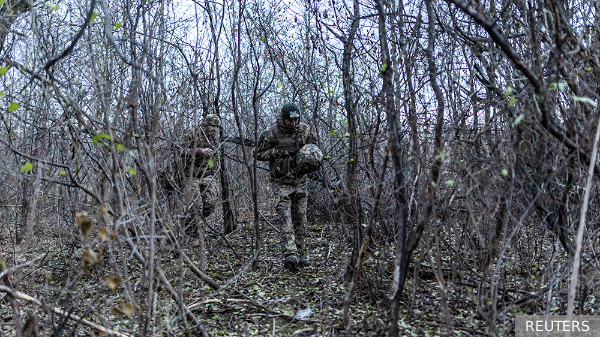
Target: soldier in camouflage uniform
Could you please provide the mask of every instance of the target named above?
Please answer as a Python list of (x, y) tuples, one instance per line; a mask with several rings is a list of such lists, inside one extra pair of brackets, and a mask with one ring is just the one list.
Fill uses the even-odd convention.
[(216, 206), (218, 201), (218, 191), (217, 178), (216, 174), (218, 170), (219, 160), (219, 154), (216, 150), (219, 142), (218, 131), (221, 125), (219, 117), (213, 114), (208, 114), (204, 119), (200, 126), (191, 130), (187, 133), (184, 146), (185, 166), (185, 174), (187, 179), (192, 175), (193, 186), (192, 191), (193, 201), (191, 207), (191, 214), (195, 219), (199, 216), (206, 218), (212, 213)]
[(261, 161), (269, 161), (272, 187), (274, 192), (275, 205), (281, 225), (281, 241), (283, 246), (284, 268), (290, 271), (294, 271), (298, 268), (308, 265), (303, 243), (305, 235), (307, 199), (306, 174), (299, 171), (296, 166), (295, 155), (304, 144), (317, 144), (310, 126), (300, 122), (300, 111), (296, 103), (286, 103), (279, 111), (276, 118), (277, 122), (264, 131), (260, 136), (257, 147), (257, 159)]

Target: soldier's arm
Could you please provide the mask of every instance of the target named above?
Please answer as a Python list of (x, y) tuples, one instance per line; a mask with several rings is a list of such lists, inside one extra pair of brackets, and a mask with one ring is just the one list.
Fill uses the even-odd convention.
[(257, 150), (256, 152), (257, 160), (262, 161), (268, 161), (274, 159), (277, 153), (277, 145), (276, 140), (274, 136), (270, 130), (265, 130), (261, 135), (258, 141)]
[(309, 135), (308, 135), (306, 143), (309, 144), (313, 144), (317, 145), (317, 140), (313, 132), (313, 128), (311, 126), (310, 128)]
[(213, 150), (209, 144), (204, 141), (198, 135), (186, 134), (183, 150), (186, 155), (191, 156), (195, 150), (196, 157), (201, 156), (210, 157)]

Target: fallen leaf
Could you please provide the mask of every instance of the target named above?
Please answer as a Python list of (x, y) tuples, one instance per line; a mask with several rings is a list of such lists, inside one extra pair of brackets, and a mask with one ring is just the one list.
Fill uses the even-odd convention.
[(107, 282), (107, 286), (113, 291), (120, 287), (121, 283), (121, 278), (119, 277), (114, 277), (110, 276), (112, 277), (108, 277)]
[(136, 308), (134, 304), (126, 303), (124, 303), (123, 306), (123, 312), (127, 317), (131, 318), (135, 311), (135, 307)]
[(305, 309), (298, 310), (294, 316), (295, 319), (304, 319), (310, 317), (313, 313), (314, 311), (309, 307), (308, 307)]
[(108, 238), (109, 234), (107, 229), (105, 228), (103, 228), (98, 231), (98, 235), (102, 242), (103, 241), (104, 241)]
[(80, 226), (82, 230), (84, 237), (89, 238), (92, 226), (92, 221), (86, 211), (83, 211), (76, 214), (76, 224)]

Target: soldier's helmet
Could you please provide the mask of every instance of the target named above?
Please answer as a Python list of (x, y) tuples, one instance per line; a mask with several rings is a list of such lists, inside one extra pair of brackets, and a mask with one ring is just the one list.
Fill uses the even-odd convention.
[(292, 102), (289, 102), (284, 105), (281, 109), (281, 115), (282, 119), (299, 118), (300, 116), (300, 110), (297, 104)]
[(312, 144), (305, 144), (296, 154), (296, 162), (299, 174), (306, 174), (314, 172), (318, 170), (322, 164), (323, 160), (323, 155), (320, 149), (316, 145)]
[(202, 123), (203, 124), (209, 126), (214, 126), (219, 127), (221, 126), (221, 122), (219, 117), (217, 115), (213, 114), (210, 114), (206, 115)]

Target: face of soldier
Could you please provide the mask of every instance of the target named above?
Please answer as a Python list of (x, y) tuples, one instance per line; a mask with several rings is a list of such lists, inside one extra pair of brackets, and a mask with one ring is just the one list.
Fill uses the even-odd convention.
[(206, 131), (211, 134), (217, 133), (215, 132), (219, 129), (218, 128), (217, 126), (213, 126), (211, 125), (206, 127)]
[(285, 125), (290, 126), (297, 126), (299, 122), (299, 118), (288, 118), (283, 120)]

